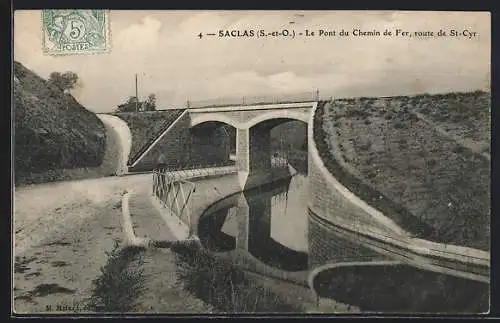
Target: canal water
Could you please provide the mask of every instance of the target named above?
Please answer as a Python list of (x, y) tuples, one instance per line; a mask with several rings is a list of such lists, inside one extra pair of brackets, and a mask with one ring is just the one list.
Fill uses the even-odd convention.
[(489, 311), (489, 284), (427, 271), (399, 262), (387, 254), (379, 254), (339, 229), (331, 230), (315, 221), (308, 215), (307, 204), (308, 181), (306, 176), (299, 174), (289, 179), (230, 196), (209, 207), (199, 218), (193, 229), (199, 237), (199, 242), (170, 244), (165, 248), (136, 252), (142, 256), (140, 263), (127, 255), (129, 263), (119, 268), (136, 268), (125, 273), (107, 273), (111, 277), (128, 277), (122, 286), (114, 287), (97, 295), (97, 299), (109, 299), (109, 294), (113, 294), (113, 299), (123, 299), (115, 310), (120, 311), (126, 310), (143, 312), (182, 313), (319, 313), (375, 312), (380, 313), (477, 313)]

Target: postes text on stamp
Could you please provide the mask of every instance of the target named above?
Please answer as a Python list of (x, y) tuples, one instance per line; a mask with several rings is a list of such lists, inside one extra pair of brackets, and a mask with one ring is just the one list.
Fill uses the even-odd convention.
[(107, 10), (98, 9), (94, 10), (70, 9), (72, 10), (42, 10), (43, 48), (44, 53), (50, 55), (92, 54), (109, 52), (111, 48), (109, 29), (109, 15)]

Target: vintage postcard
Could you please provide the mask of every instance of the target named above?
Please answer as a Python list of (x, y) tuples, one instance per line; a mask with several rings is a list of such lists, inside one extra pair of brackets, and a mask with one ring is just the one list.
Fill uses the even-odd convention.
[(490, 73), (491, 27), (488, 12), (330, 11), (139, 11), (63, 9), (14, 11), (12, 97), (14, 139), (12, 315), (161, 314), (227, 315), (308, 314), (484, 314), (490, 311), (490, 132), (491, 106)]

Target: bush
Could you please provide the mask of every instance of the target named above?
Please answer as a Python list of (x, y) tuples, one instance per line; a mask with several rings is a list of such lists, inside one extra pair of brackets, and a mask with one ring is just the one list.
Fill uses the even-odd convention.
[(137, 247), (128, 247), (124, 249), (120, 249), (118, 241), (115, 240), (114, 248), (109, 252), (105, 252), (108, 258), (107, 262), (101, 269), (101, 275), (93, 281), (93, 288), (92, 295), (88, 302), (90, 308), (97, 312), (119, 313), (130, 312), (134, 310), (138, 296), (142, 293), (145, 283), (142, 266), (144, 262), (142, 258), (142, 252), (146, 249)]

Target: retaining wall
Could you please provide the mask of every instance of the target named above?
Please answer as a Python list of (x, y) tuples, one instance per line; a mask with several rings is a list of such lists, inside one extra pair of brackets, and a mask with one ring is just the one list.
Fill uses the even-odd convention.
[(187, 163), (189, 156), (189, 151), (185, 147), (189, 147), (190, 139), (190, 134), (189, 130), (190, 126), (190, 118), (188, 112), (185, 110), (177, 120), (173, 122), (167, 130), (163, 134), (159, 136), (156, 142), (150, 147), (146, 153), (136, 164), (129, 166), (129, 171), (133, 172), (140, 171), (148, 171), (158, 167), (159, 163), (167, 165), (177, 165)]

